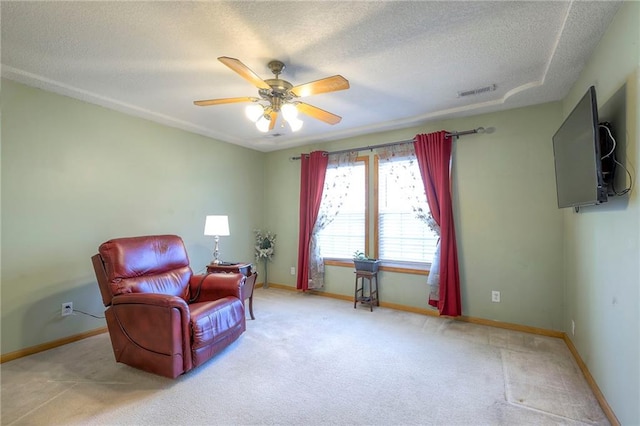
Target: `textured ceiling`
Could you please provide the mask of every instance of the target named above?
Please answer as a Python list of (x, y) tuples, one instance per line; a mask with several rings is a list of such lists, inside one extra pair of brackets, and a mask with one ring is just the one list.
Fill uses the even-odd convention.
[[(563, 99), (621, 4), (615, 1), (502, 1), (492, 2), (470, 1), (281, 2), (249, 1), (219, 2), (57, 2), (1, 2), (1, 42), (2, 76), (14, 80), (239, 145), (269, 151), (363, 134), (418, 125), (434, 120), (525, 106)], [(260, 133), (244, 116), (242, 103), (203, 107), (193, 106), (193, 100), (230, 97), (257, 96), (257, 89), (217, 60), (220, 55), (239, 59), (263, 79), (274, 78), (266, 64), (275, 58), (287, 64), (281, 78), (296, 85), (338, 74), (349, 80), (351, 89), (306, 97), (305, 102), (344, 117), (338, 125), (331, 125), (303, 116), (304, 126), (297, 134), (278, 124), (269, 134)], [(458, 92), (495, 84), (496, 91), (460, 98)]]

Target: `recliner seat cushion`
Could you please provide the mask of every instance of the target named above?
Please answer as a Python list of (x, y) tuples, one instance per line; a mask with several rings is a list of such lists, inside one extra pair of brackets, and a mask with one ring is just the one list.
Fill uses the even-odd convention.
[(196, 350), (200, 348), (214, 344), (219, 341), (225, 339), (244, 319), (244, 308), (242, 303), (239, 299), (232, 297), (227, 297), (214, 301), (189, 304), (191, 318), (192, 336), (192, 349)]

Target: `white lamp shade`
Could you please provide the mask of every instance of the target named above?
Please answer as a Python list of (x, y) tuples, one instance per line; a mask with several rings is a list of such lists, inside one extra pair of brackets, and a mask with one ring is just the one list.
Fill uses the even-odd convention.
[(245, 114), (247, 118), (253, 122), (255, 122), (264, 114), (264, 110), (263, 106), (257, 103), (252, 103), (245, 108)]
[(285, 120), (289, 122), (296, 119), (298, 114), (298, 111), (295, 105), (290, 103), (286, 103), (281, 107), (281, 111)]
[(256, 126), (258, 130), (264, 133), (268, 132), (270, 124), (270, 120), (266, 115), (262, 115), (256, 122)]
[(211, 236), (230, 236), (228, 220), (228, 216), (224, 215), (207, 215), (205, 223), (204, 235)]
[(286, 121), (288, 122), (290, 126), (292, 131), (295, 132), (301, 129), (303, 125), (303, 121), (299, 119), (295, 118), (294, 119), (288, 120)]

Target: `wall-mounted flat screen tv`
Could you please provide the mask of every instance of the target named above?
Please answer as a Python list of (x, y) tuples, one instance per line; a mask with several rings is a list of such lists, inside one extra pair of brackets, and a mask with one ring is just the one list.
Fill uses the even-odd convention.
[(607, 191), (602, 172), (598, 122), (598, 116), (595, 87), (591, 86), (587, 92), (578, 103), (552, 138), (553, 142), (558, 208), (576, 207), (599, 204), (607, 201)]

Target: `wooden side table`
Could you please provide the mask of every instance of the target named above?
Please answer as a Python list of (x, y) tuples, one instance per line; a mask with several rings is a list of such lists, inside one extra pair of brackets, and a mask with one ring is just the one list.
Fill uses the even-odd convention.
[[(356, 270), (354, 301), (354, 308), (356, 308), (358, 302), (369, 306), (371, 312), (374, 305), (379, 306), (377, 271), (375, 272)], [(366, 279), (368, 282), (368, 295), (365, 291), (366, 287), (365, 282)], [(360, 279), (360, 286), (358, 285)]]
[(251, 319), (255, 320), (253, 309), (253, 293), (255, 284), (257, 277), (257, 272), (252, 272), (252, 263), (239, 263), (237, 264), (211, 264), (207, 265), (207, 273), (241, 273), (247, 277), (242, 290), (243, 301), (249, 298), (249, 311)]

